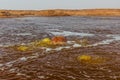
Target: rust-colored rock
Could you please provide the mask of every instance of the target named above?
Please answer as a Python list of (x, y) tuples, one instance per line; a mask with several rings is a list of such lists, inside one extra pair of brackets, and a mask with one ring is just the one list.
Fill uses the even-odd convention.
[(67, 42), (67, 39), (63, 36), (56, 36), (52, 38), (53, 45), (54, 44), (63, 44)]

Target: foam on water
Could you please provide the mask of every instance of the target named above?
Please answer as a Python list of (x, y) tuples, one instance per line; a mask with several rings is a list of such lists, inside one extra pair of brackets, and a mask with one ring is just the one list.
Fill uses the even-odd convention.
[(0, 47), (8, 47), (16, 45), (27, 45), (27, 43), (16, 42), (12, 43), (14, 42), (10, 43), (12, 42), (8, 42), (4, 43), (0, 43)]
[(76, 42), (74, 41), (67, 41), (67, 44), (74, 44)]
[(0, 70), (4, 70), (4, 67), (12, 67), (15, 62), (19, 61), (24, 62), (22, 61), (27, 61), (29, 59), (38, 58), (40, 56), (36, 53), (33, 54), (33, 55), (26, 57), (22, 57), (15, 60), (11, 61), (1, 64), (0, 65)]
[(59, 47), (54, 50), (59, 51), (63, 49), (69, 49), (71, 47), (69, 46), (65, 46), (63, 47)]
[(19, 33), (17, 34), (13, 34), (11, 35), (23, 36), (29, 36), (33, 34), (31, 33)]
[(116, 40), (120, 40), (120, 35), (108, 35), (106, 36), (111, 37), (115, 39)]
[[(33, 53), (35, 54), (27, 57), (22, 57), (12, 61), (2, 64), (0, 64), (0, 68), (1, 70), (5, 68), (3, 66), (11, 67), (15, 62), (20, 61), (27, 61), (29, 59), (37, 58), (40, 56), (36, 53)], [(59, 51), (63, 49), (68, 49), (72, 47), (82, 47), (82, 46), (74, 41), (67, 41), (67, 44), (69, 45), (70, 43), (71, 46), (66, 46), (59, 47), (52, 49), (54, 48), (47, 48), (45, 47), (41, 49), (45, 49), (46, 52), (54, 50), (57, 51)], [(107, 39), (97, 43), (90, 45), (87, 46), (96, 46), (101, 45), (110, 44), (111, 42), (120, 40), (120, 35), (108, 35), (106, 36), (111, 38), (112, 39)], [(2, 44), (1, 46), (3, 46)]]
[(86, 33), (80, 33), (76, 32), (64, 31), (58, 31), (60, 32), (54, 31), (49, 32), (56, 36), (58, 35), (67, 36), (83, 36), (81, 37), (88, 36), (94, 36), (94, 34)]
[(114, 41), (119, 41), (120, 39), (120, 35), (107, 35), (107, 37), (113, 38), (111, 39), (107, 39), (97, 43), (93, 44), (92, 45), (92, 46), (96, 46), (105, 44), (109, 44), (113, 42)]
[(109, 44), (115, 40), (113, 39), (106, 39), (108, 40), (104, 40), (100, 42), (93, 44), (92, 45), (92, 46), (96, 46), (100, 45)]
[(25, 57), (20, 58), (19, 60), (23, 61), (27, 61), (27, 58)]
[(1, 42), (0, 47), (6, 47), (13, 46), (15, 44), (8, 43), (4, 44), (2, 43)]
[[(56, 36), (58, 35), (67, 36), (80, 36), (84, 37), (87, 36), (91, 36), (91, 37), (95, 35), (96, 34), (84, 33), (72, 32), (68, 31), (64, 31), (57, 29), (53, 29), (49, 31), (51, 33)], [(100, 42), (94, 43), (96, 44), (88, 45), (91, 46), (95, 46), (108, 44), (113, 43), (111, 42), (120, 40), (120, 35), (106, 35), (106, 37), (110, 37), (112, 39), (107, 39)], [(67, 43), (69, 44), (73, 44), (73, 47), (81, 47), (81, 45), (75, 42), (76, 41), (70, 42), (69, 41)]]
[(79, 44), (76, 43), (72, 46), (75, 47), (83, 47)]
[(45, 51), (48, 52), (54, 50), (55, 51), (59, 51), (63, 49), (68, 49), (72, 47), (70, 46), (62, 46), (64, 47), (59, 47), (52, 49), (54, 48), (45, 48)]
[(4, 66), (2, 65), (4, 64), (0, 64), (0, 67)]

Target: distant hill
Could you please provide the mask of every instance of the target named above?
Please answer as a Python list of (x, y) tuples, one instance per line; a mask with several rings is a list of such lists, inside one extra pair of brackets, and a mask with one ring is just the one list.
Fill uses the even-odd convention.
[(60, 9), (57, 9), (53, 10), (0, 10), (0, 18), (6, 18), (15, 17), (19, 17), (34, 16), (47, 16), (51, 17), (56, 16), (120, 16), (120, 9), (90, 9), (76, 10), (68, 10)]

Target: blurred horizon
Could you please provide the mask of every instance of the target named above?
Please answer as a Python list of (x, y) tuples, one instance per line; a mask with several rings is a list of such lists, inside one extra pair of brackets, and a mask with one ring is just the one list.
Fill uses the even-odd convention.
[(0, 9), (13, 10), (41, 10), (56, 9), (120, 9), (120, 1), (118, 0), (98, 0), (100, 1), (96, 0), (83, 0), (85, 1), (79, 0), (80, 1), (76, 0), (69, 0), (71, 1), (62, 0), (58, 1), (54, 0), (50, 1), (51, 0), (43, 0), (45, 1), (40, 0), (36, 0), (32, 1), (32, 0), (31, 1), (25, 0), (0, 0)]

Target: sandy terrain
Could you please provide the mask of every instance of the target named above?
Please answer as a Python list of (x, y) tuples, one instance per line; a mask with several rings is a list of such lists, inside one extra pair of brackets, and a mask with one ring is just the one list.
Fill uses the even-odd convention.
[(57, 9), (59, 10), (55, 9), (57, 10), (0, 10), (0, 17), (2, 18), (17, 17), (33, 16), (50, 16), (48, 17), (53, 16), (120, 16), (120, 9), (91, 9), (77, 10), (65, 10), (59, 9), (61, 10)]

